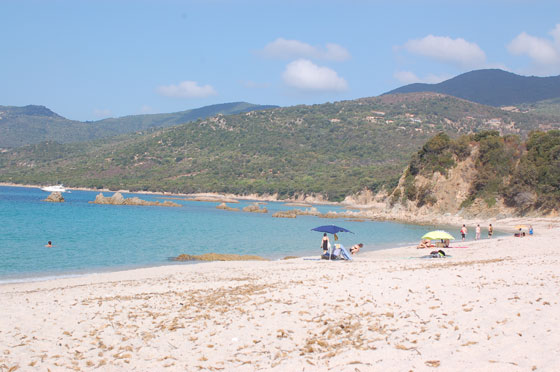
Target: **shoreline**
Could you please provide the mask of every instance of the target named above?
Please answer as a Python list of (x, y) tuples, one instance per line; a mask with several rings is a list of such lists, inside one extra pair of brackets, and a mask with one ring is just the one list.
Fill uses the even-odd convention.
[[(21, 276), (0, 276), (0, 288), (4, 285), (27, 283), (36, 283), (52, 281), (68, 278), (81, 278), (94, 275), (117, 273), (125, 273), (130, 271), (157, 268), (163, 270), (171, 266), (192, 265), (202, 265), (214, 262), (240, 262), (236, 260), (220, 261), (221, 260), (211, 261), (198, 260), (190, 261), (176, 261), (170, 259), (164, 262), (134, 266), (128, 266), (106, 267), (91, 269), (74, 270), (55, 272), (33, 272), (24, 274)], [(363, 250), (361, 254), (366, 254), (386, 250), (399, 249), (410, 246), (404, 242), (402, 245), (392, 246), (387, 246), (374, 250)], [(290, 255), (290, 257), (297, 259), (314, 260), (319, 258), (320, 254), (312, 256), (300, 256)], [(269, 258), (262, 256), (267, 262), (279, 262), (285, 260), (285, 258)], [(251, 262), (256, 262), (260, 260), (247, 260)]]
[[(348, 211), (336, 219), (344, 219), (350, 217), (364, 219), (371, 221), (390, 221), (409, 224), (420, 225), (448, 225), (461, 227), (464, 223), (473, 229), (477, 224), (481, 224), (483, 228), (487, 228), (488, 223), (492, 223), (493, 227), (496, 229), (508, 231), (514, 231), (514, 226), (519, 224), (530, 225), (540, 230), (544, 229), (560, 227), (560, 217), (507, 217), (499, 219), (495, 217), (483, 218), (467, 218), (462, 216), (449, 214), (412, 215), (407, 218), (401, 218), (399, 214), (394, 214), (376, 211), (373, 209), (373, 205), (360, 205), (352, 203), (333, 202), (323, 201), (314, 201), (306, 202), (307, 204), (326, 205), (331, 205), (347, 209)], [(253, 195), (245, 196), (239, 196), (231, 194), (207, 193), (196, 193), (190, 194), (163, 192), (158, 192), (142, 191), (132, 192), (128, 190), (117, 190), (67, 187), (71, 190), (97, 192), (120, 192), (132, 194), (186, 197), (208, 197), (215, 198), (217, 203), (219, 198), (226, 200), (233, 199), (243, 200), (247, 201), (288, 203), (301, 202), (301, 200), (295, 199), (277, 199), (271, 196), (257, 196)], [(0, 186), (12, 187), (35, 188), (43, 187), (36, 185), (27, 185), (0, 182)], [(357, 209), (360, 211), (349, 211), (352, 209)]]
[[(26, 273), (21, 276), (10, 276), (0, 277), (0, 288), (5, 285), (25, 283), (36, 283), (54, 281), (67, 278), (81, 278), (103, 274), (124, 273), (137, 270), (150, 269), (159, 269), (163, 270), (168, 267), (186, 265), (202, 265), (214, 262), (240, 262), (236, 260), (224, 261), (175, 261), (170, 258), (167, 261), (135, 266), (126, 265), (113, 267), (100, 267), (89, 269), (61, 271), (59, 272), (34, 272)], [(410, 248), (415, 248), (417, 244), (411, 245), (406, 243), (395, 245), (387, 245), (373, 250), (363, 249), (359, 255), (360, 256), (372, 255), (384, 251), (392, 251)], [(475, 244), (488, 240), (506, 238), (510, 236), (503, 231), (496, 230), (497, 233), (503, 235), (496, 235), (491, 239), (484, 237), (477, 241), (468, 239), (462, 243), (459, 239), (452, 241), (451, 246), (445, 249), (453, 249), (460, 244)], [(291, 255), (294, 259), (315, 260), (321, 256), (317, 254), (312, 256), (299, 256)], [(267, 262), (280, 262), (286, 260), (283, 258), (269, 258), (262, 256)], [(430, 251), (430, 249), (416, 250), (421, 253), (426, 251)], [(249, 262), (255, 262), (258, 260), (249, 260)], [(209, 252), (213, 254), (218, 252)]]
[(560, 286), (560, 251), (557, 247), (560, 228), (554, 228), (526, 238), (502, 237), (468, 242), (468, 249), (445, 249), (451, 257), (444, 259), (421, 259), (430, 252), (410, 246), (360, 253), (351, 263), (300, 259), (262, 262), (234, 261), (147, 268), (38, 282), (0, 285), (0, 300), (3, 304), (3, 315), (0, 319), (0, 348), (6, 368), (109, 370), (195, 370), (274, 371), (298, 370), (315, 371), (432, 370), (439, 366), (442, 370), (553, 371), (560, 363), (560, 337), (553, 330), (560, 317), (560, 305), (557, 297)]

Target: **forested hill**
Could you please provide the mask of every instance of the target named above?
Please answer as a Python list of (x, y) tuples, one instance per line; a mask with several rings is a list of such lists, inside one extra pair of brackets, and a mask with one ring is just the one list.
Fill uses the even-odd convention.
[(60, 143), (68, 143), (86, 141), (149, 129), (172, 126), (220, 114), (233, 114), (277, 107), (271, 106), (256, 105), (244, 102), (235, 102), (208, 106), (174, 113), (162, 114), (138, 115), (107, 119), (91, 122), (82, 122), (67, 119), (53, 112), (44, 106), (30, 105), (22, 107), (8, 106), (0, 106), (0, 148), (11, 148), (50, 140)]
[(409, 214), (442, 213), (461, 213), (473, 216), (517, 215), (555, 213), (560, 212), (560, 130), (552, 130), (547, 132), (533, 131), (525, 141), (517, 136), (500, 136), (497, 131), (485, 131), (452, 139), (444, 133), (440, 133), (432, 138), (414, 155), (398, 185), (390, 196), (391, 205), (395, 210), (405, 206)]
[(532, 103), (556, 98), (560, 98), (560, 76), (545, 77), (523, 76), (497, 69), (485, 69), (468, 72), (437, 84), (427, 84), (417, 83), (404, 86), (391, 91), (385, 94), (420, 92), (434, 92), (446, 94), (482, 104), (494, 106), (514, 106), (526, 103)]
[(100, 141), (77, 144), (59, 144), (52, 141), (0, 152), (0, 181), (37, 184), (63, 183), (69, 186), (118, 189), (182, 192), (222, 192), (238, 194), (277, 194), (282, 197), (304, 194), (322, 195), (331, 200), (338, 200), (364, 189), (377, 190), (383, 185), (394, 186), (412, 155), (431, 137), (442, 131), (451, 136), (491, 129), (526, 137), (531, 130), (553, 128), (560, 125), (544, 117), (516, 112), (510, 112), (435, 93), (415, 93), (384, 96), (310, 106), (298, 106), (265, 110), (233, 115), (219, 115), (174, 127)]

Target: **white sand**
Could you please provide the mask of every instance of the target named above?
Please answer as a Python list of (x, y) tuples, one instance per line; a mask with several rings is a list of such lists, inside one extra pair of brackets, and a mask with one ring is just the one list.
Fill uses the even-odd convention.
[(542, 225), (533, 237), (517, 238), (510, 237), (466, 243), (467, 249), (446, 249), (451, 259), (412, 259), (430, 252), (412, 247), (360, 254), (354, 262), (333, 262), (299, 259), (276, 262), (219, 262), (144, 269), (33, 283), (5, 284), (0, 286), (0, 372), (17, 366), (20, 370), (97, 370), (210, 371), (383, 371), (387, 370), (442, 371), (557, 371), (560, 366), (560, 228), (547, 229)]

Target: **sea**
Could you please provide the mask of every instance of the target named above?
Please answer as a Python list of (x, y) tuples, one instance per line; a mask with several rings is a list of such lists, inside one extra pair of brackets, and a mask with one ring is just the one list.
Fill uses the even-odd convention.
[[(363, 251), (369, 251), (416, 244), (424, 233), (436, 229), (446, 229), (457, 237), (459, 228), (448, 226), (426, 226), (383, 221), (357, 221), (342, 219), (326, 219), (313, 216), (299, 216), (295, 218), (271, 218), (273, 212), (297, 208), (281, 202), (268, 202), (260, 206), (269, 209), (267, 214), (229, 211), (215, 208), (220, 203), (182, 200), (172, 200), (183, 207), (97, 205), (91, 203), (99, 192), (74, 190), (63, 194), (65, 203), (51, 203), (42, 201), (50, 194), (37, 188), (0, 186), (0, 283), (44, 280), (54, 278), (84, 275), (90, 273), (125, 270), (135, 268), (182, 264), (170, 259), (181, 254), (230, 253), (245, 255), (256, 255), (275, 260), (288, 256), (310, 256), (320, 258), (322, 233), (311, 230), (318, 226), (332, 224), (346, 228), (353, 233), (338, 233), (339, 242), (348, 248), (357, 243), (364, 243)], [(144, 200), (163, 202), (168, 195), (122, 193), (125, 198), (136, 196)], [(337, 205), (313, 205), (321, 212), (347, 210)], [(237, 204), (228, 204), (240, 209), (255, 202), (242, 200)], [(53, 248), (44, 247), (48, 241), (52, 241)], [(109, 197), (113, 192), (104, 192)]]

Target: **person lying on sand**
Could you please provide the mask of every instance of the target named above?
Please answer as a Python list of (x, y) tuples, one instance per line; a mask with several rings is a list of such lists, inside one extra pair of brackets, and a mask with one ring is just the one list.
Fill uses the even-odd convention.
[(430, 253), (430, 257), (433, 258), (439, 258), (446, 257), (446, 255), (444, 251), (443, 250), (439, 250), (437, 251), (433, 251)]
[(423, 239), (417, 247), (417, 249), (420, 249), (427, 248), (431, 247), (430, 240), (424, 239)]
[(363, 243), (359, 243), (354, 245), (350, 248), (350, 253), (353, 255), (358, 253), (361, 248), (363, 247)]

